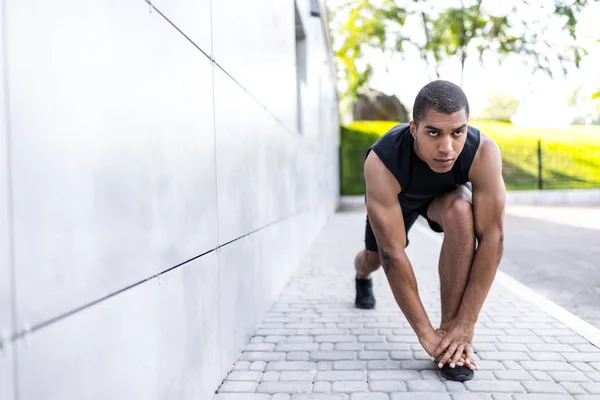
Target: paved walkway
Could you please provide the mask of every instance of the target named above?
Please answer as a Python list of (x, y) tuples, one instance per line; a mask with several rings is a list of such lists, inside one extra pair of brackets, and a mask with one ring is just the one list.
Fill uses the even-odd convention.
[[(425, 399), (439, 400), (462, 399), (530, 400), (541, 399), (600, 399), (600, 350), (543, 311), (519, 298), (499, 283), (495, 283), (480, 316), (473, 343), (480, 368), (474, 379), (463, 384), (441, 378), (434, 363), (429, 360), (395, 302), (382, 270), (374, 275), (374, 288), (378, 303), (375, 310), (358, 310), (353, 307), (354, 293), (353, 256), (362, 246), (364, 211), (337, 214), (316, 241), (296, 276), (269, 312), (215, 396), (213, 400), (254, 400), (365, 399), (380, 400)], [(437, 266), (440, 243), (424, 233), (420, 225), (410, 232), (410, 245), (407, 250), (417, 276), (421, 298), (435, 326), (440, 319)]]

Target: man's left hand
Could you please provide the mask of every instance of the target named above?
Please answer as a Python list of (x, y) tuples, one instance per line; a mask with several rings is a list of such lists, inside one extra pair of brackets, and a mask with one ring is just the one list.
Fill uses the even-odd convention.
[(473, 359), (472, 348), (471, 344), (474, 333), (474, 324), (460, 320), (456, 318), (442, 325), (439, 330), (445, 333), (444, 337), (432, 354), (432, 361), (439, 359), (438, 366), (440, 368), (447, 363), (452, 367), (456, 366), (461, 357), (465, 354), (465, 360), (468, 366), (473, 366), (477, 369), (479, 368)]

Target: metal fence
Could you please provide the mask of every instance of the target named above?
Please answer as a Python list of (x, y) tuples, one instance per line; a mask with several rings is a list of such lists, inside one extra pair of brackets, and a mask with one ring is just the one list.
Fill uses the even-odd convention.
[(511, 190), (593, 188), (600, 188), (600, 140), (598, 143), (575, 141), (565, 141), (558, 143), (554, 141), (547, 143), (542, 139), (516, 142), (498, 142), (503, 160), (503, 174), (507, 189)]

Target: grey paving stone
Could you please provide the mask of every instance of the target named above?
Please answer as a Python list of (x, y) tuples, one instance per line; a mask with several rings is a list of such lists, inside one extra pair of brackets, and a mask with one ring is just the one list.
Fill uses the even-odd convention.
[(553, 378), (549, 376), (546, 372), (540, 371), (527, 371), (536, 379), (534, 380), (543, 381), (553, 381)]
[(532, 360), (537, 361), (565, 361), (565, 358), (558, 353), (548, 352), (530, 352), (528, 353)]
[(578, 351), (583, 352), (600, 352), (600, 348), (597, 347), (591, 344), (574, 344), (573, 347), (575, 347)]
[(465, 382), (465, 386), (468, 391), (475, 392), (496, 392), (513, 393), (526, 392), (520, 382), (514, 381), (486, 380), (473, 380)]
[(399, 361), (401, 369), (420, 370), (438, 370), (437, 365), (433, 362), (426, 360), (403, 360)]
[(450, 394), (445, 393), (425, 392), (423, 393), (410, 392), (406, 393), (391, 393), (390, 400), (451, 400)]
[(313, 389), (313, 393), (331, 393), (332, 386), (331, 382), (321, 381), (317, 381), (319, 382), (314, 382)]
[(502, 380), (509, 380), (520, 381), (535, 380), (527, 371), (521, 370), (507, 370), (505, 371), (501, 370), (493, 371), (493, 373), (497, 379)]
[(466, 393), (467, 391), (466, 386), (465, 388), (464, 384), (465, 383), (446, 380), (443, 383), (446, 388), (447, 391), (453, 393)]
[(600, 372), (586, 372), (585, 375), (593, 381), (598, 382), (600, 382)]
[(540, 336), (540, 337), (545, 343), (552, 344), (560, 344), (560, 342), (555, 338), (551, 336)]
[(286, 393), (290, 394), (299, 393), (311, 393), (313, 385), (311, 382), (261, 382), (256, 389), (256, 393), (269, 393), (273, 394), (278, 393)]
[(319, 335), (315, 336), (314, 341), (318, 343), (327, 342), (331, 343), (352, 342), (356, 342), (356, 337), (353, 335), (348, 335)]
[(361, 360), (385, 360), (389, 359), (389, 353), (385, 351), (362, 351), (358, 352), (358, 359)]
[(319, 349), (319, 344), (315, 343), (292, 343), (286, 342), (288, 343), (283, 343), (279, 344), (275, 347), (275, 351), (280, 352), (284, 352), (305, 351), (315, 351)]
[(529, 360), (530, 358), (527, 353), (521, 352), (481, 352), (477, 354), (481, 360), (493, 360), (497, 361), (510, 360), (515, 361), (525, 360)]
[(580, 383), (581, 387), (585, 389), (588, 392), (592, 394), (600, 394), (600, 383)]
[(308, 361), (311, 355), (307, 352), (288, 352), (286, 358), (287, 361)]
[(350, 398), (352, 400), (389, 400), (389, 397), (387, 393), (382, 393), (369, 392), (365, 393), (353, 393)]
[[(401, 368), (400, 361), (384, 360), (370, 360), (372, 361), (367, 361), (367, 370), (385, 370), (392, 369), (392, 370)], [(417, 369), (415, 368), (402, 368), (405, 369)]]
[(365, 349), (365, 343), (361, 343), (353, 342), (352, 343), (348, 342), (349, 343), (335, 343), (335, 345), (334, 349), (337, 351), (360, 351)]
[(547, 373), (552, 377), (554, 381), (559, 382), (589, 382), (590, 378), (583, 373), (578, 371), (567, 371), (569, 372), (561, 371), (548, 371)]
[(527, 370), (552, 371), (577, 371), (574, 367), (569, 364), (565, 362), (551, 361), (520, 361), (521, 365)]
[(563, 356), (567, 361), (572, 362), (576, 361), (587, 362), (600, 362), (600, 352), (596, 353), (564, 353)]
[(232, 369), (237, 371), (238, 370), (246, 370), (250, 369), (251, 363), (252, 362), (246, 361), (237, 361), (234, 365)]
[[(488, 351), (497, 351), (499, 350), (504, 351), (508, 351), (508, 349), (502, 350), (498, 348), (498, 343), (494, 344), (495, 343), (478, 343), (472, 345), (473, 349), (475, 352)], [(512, 344), (502, 344), (508, 346), (514, 345)], [(420, 345), (418, 346), (422, 348)]]
[(494, 346), (498, 351), (505, 352), (525, 352), (525, 353), (529, 351), (528, 347), (526, 345), (518, 343), (498, 343)]
[(585, 339), (580, 336), (561, 336), (556, 338), (560, 343), (567, 344), (588, 344), (589, 342)]
[(545, 394), (532, 393), (528, 394), (514, 394), (513, 397), (514, 400), (572, 400), (571, 396), (567, 394)]
[(367, 371), (360, 371), (349, 370), (345, 371), (321, 371), (317, 373), (314, 379), (316, 381), (350, 381), (355, 380), (362, 381), (366, 381), (367, 375)]
[(490, 394), (480, 393), (454, 393), (456, 394), (451, 394), (452, 399), (455, 400), (491, 400), (492, 398)]
[(282, 335), (268, 335), (270, 336), (266, 336), (264, 340), (265, 343), (276, 343), (285, 342), (287, 337)]
[(484, 380), (488, 381), (491, 380), (496, 380), (496, 376), (492, 373), (495, 371), (491, 371), (479, 370), (480, 371), (475, 371), (475, 374), (473, 380)]
[(589, 395), (576, 395), (574, 396), (576, 400), (599, 400), (598, 396), (596, 395), (591, 395), (587, 394)]
[(414, 352), (410, 351), (391, 351), (390, 354), (390, 358), (396, 360), (410, 360), (414, 358)]
[(240, 356), (240, 360), (249, 361), (276, 361), (285, 360), (286, 354), (282, 352), (245, 352)]
[(220, 393), (215, 395), (212, 400), (271, 400), (271, 396), (265, 394), (247, 393)]
[[(414, 349), (411, 349), (411, 345), (406, 343), (390, 343), (384, 342), (386, 343), (365, 343), (365, 350), (376, 351), (401, 351), (410, 352)], [(420, 350), (422, 346), (418, 345)]]
[[(334, 343), (321, 343), (319, 349), (319, 350), (324, 351), (331, 351), (335, 350), (335, 346)], [(337, 343), (340, 344), (342, 343)]]
[(365, 361), (335, 361), (332, 365), (332, 369), (335, 370), (361, 370), (366, 369), (367, 362)]
[(325, 371), (332, 370), (333, 362), (329, 361), (321, 361), (317, 363), (316, 369), (319, 371)]
[(279, 381), (312, 381), (315, 375), (316, 371), (285, 371), (280, 374)]
[(267, 382), (278, 381), (281, 374), (281, 372), (275, 371), (266, 371), (261, 377), (261, 382)]
[(315, 369), (316, 365), (314, 362), (293, 361), (283, 361), (281, 362), (269, 362), (266, 366), (266, 371), (306, 371)]
[(572, 365), (579, 370), (583, 372), (593, 372), (597, 371), (588, 363), (580, 362), (571, 362), (570, 364)]
[(587, 393), (578, 383), (570, 382), (561, 382), (560, 385), (564, 388), (566, 392), (573, 395), (578, 394), (587, 394)]
[(349, 335), (350, 331), (349, 329), (333, 328), (319, 328), (315, 329), (311, 329), (310, 331), (310, 335), (320, 336), (331, 335)]
[(381, 370), (379, 371), (372, 371), (368, 373), (368, 378), (369, 382), (381, 380), (396, 380), (400, 381), (415, 380), (422, 379), (418, 371), (402, 370)]
[(589, 363), (589, 365), (599, 371), (600, 371), (600, 362), (591, 362), (593, 363)]
[(229, 381), (250, 381), (257, 382), (260, 380), (262, 373), (261, 371), (251, 371), (233, 371), (225, 378)]
[(324, 394), (313, 393), (309, 394), (294, 394), (290, 400), (348, 400), (349, 396), (345, 394)]
[(368, 385), (366, 381), (338, 381), (332, 383), (332, 393), (339, 392), (344, 393), (361, 392), (365, 392), (369, 390)]
[(439, 371), (429, 370), (424, 370), (419, 372), (422, 379), (433, 380), (441, 381), (442, 379), (441, 375)]
[(290, 400), (291, 398), (292, 397), (288, 394), (281, 393), (277, 393), (271, 397), (271, 400)]
[(481, 361), (477, 361), (477, 363), (480, 368), (480, 370), (505, 370), (506, 368), (502, 363), (498, 361), (480, 360)]
[(440, 381), (430, 380), (411, 380), (406, 382), (407, 386), (409, 392), (430, 392), (428, 391), (437, 392), (445, 392), (445, 386)]
[(255, 336), (251, 338), (250, 343), (263, 343), (265, 338), (264, 336)]
[(530, 344), (537, 343), (541, 344), (544, 343), (542, 339), (537, 336), (511, 336), (507, 335), (505, 336), (497, 336), (497, 340), (500, 342), (505, 343), (511, 343)]
[(555, 337), (562, 336), (574, 336), (575, 334), (576, 333), (569, 329), (560, 329), (552, 328), (550, 329), (533, 329), (533, 331), (536, 335), (543, 336), (551, 336)]
[(250, 370), (257, 371), (264, 371), (266, 367), (267, 363), (264, 361), (253, 361), (250, 366)]
[(367, 343), (384, 342), (385, 338), (385, 336), (377, 335), (359, 335), (358, 337), (358, 341)]
[(219, 393), (224, 392), (235, 392), (239, 393), (250, 392), (254, 392), (259, 384), (257, 382), (239, 381), (227, 381), (219, 387), (218, 391)]
[(510, 360), (504, 360), (506, 361), (502, 361), (502, 363), (505, 367), (506, 369), (511, 370), (523, 370), (523, 368), (518, 362)]
[(407, 391), (406, 383), (398, 380), (382, 380), (378, 381), (369, 381), (369, 387), (370, 391), (375, 392), (384, 392), (388, 393), (395, 392), (402, 392)]
[(347, 351), (318, 351), (310, 353), (310, 359), (314, 361), (329, 361), (348, 360), (352, 360), (356, 359), (356, 353)]
[(553, 382), (531, 381), (525, 381), (521, 383), (529, 393), (565, 393), (563, 387)]
[(528, 344), (527, 346), (531, 352), (554, 352), (558, 353), (577, 352), (577, 350), (572, 346), (568, 344), (550, 344), (544, 343), (546, 344)]
[(314, 341), (314, 336), (290, 336), (286, 337), (285, 342), (287, 344), (308, 343), (313, 343)]

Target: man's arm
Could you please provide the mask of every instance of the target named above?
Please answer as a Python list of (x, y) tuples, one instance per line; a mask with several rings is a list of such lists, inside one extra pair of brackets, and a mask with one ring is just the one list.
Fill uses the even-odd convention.
[[(420, 339), (432, 341), (432, 336), (435, 332), (427, 315), (418, 294), (417, 282), (411, 265), (405, 252), (406, 236), (404, 222), (401, 207), (398, 201), (398, 194), (401, 190), (400, 186), (394, 177), (374, 152), (370, 152), (366, 160), (364, 169), (367, 195), (367, 211), (371, 225), (379, 247), (380, 260), (397, 303), (413, 329)], [(435, 345), (429, 348), (429, 352), (433, 350), (439, 341), (435, 341)]]
[[(454, 357), (453, 362), (459, 357), (458, 350), (462, 353), (461, 346), (456, 347), (456, 341), (460, 339), (451, 332), (455, 327), (459, 329), (463, 326), (473, 327), (477, 321), (479, 314), (493, 282), (503, 253), (503, 223), (506, 192), (502, 174), (502, 164), (501, 155), (497, 145), (490, 139), (483, 141), (471, 168), (469, 176), (473, 187), (473, 195), (472, 199), (474, 216), (475, 232), (478, 242), (469, 276), (467, 285), (455, 320), (450, 323), (450, 327), (444, 339), (436, 349), (433, 355), (436, 359), (448, 348), (457, 349), (456, 354), (450, 350), (439, 360), (442, 365)], [(471, 359), (471, 354), (467, 354), (467, 359)]]

